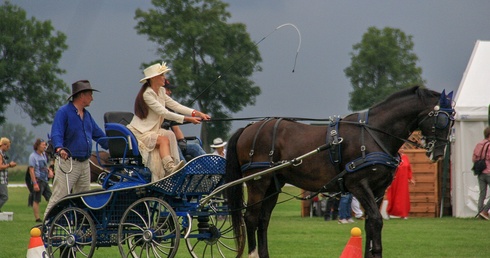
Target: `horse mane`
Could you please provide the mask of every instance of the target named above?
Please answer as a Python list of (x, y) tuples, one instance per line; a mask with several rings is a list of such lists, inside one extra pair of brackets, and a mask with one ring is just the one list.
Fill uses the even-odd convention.
[(415, 94), (417, 97), (421, 99), (423, 103), (426, 103), (426, 100), (431, 98), (440, 97), (440, 93), (437, 92), (432, 90), (427, 89), (422, 86), (415, 86), (413, 87), (404, 89), (396, 92), (387, 97), (385, 100), (373, 106), (372, 108), (379, 106), (387, 102), (389, 102), (393, 100), (398, 100), (398, 102), (400, 98)]

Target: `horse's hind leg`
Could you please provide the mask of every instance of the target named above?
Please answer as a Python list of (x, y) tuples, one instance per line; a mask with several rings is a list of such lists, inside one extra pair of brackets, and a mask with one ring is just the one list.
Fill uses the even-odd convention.
[[(255, 257), (259, 258), (258, 257), (257, 252), (256, 235), (258, 216), (260, 208), (257, 207), (260, 205), (254, 205), (252, 206), (247, 208), (245, 213), (244, 216), (244, 221), (246, 226), (246, 230), (248, 246), (248, 253), (250, 258)], [(252, 203), (250, 197), (250, 191), (248, 200), (247, 205), (251, 205)]]
[(279, 191), (274, 184), (271, 184), (268, 189), (265, 199), (262, 204), (261, 214), (259, 220), (257, 235), (258, 240), (259, 254), (260, 258), (269, 258), (268, 247), (268, 228), (272, 212), (277, 202), (279, 194)]
[[(276, 188), (268, 187), (266, 186), (271, 184), (271, 179), (263, 178), (258, 181), (251, 181), (247, 182), (248, 199), (247, 203), (248, 207), (244, 217), (247, 230), (247, 236), (249, 252), (249, 258), (269, 258), (267, 242), (267, 230), (269, 223), (271, 213), (276, 203), (278, 196), (275, 192), (271, 190)], [(256, 246), (258, 241), (258, 247)]]
[(244, 215), (244, 219), (247, 233), (248, 251), (249, 258), (259, 258), (258, 254), (256, 236), (257, 231), (259, 223), (259, 217), (261, 216), (262, 202), (265, 195), (265, 188), (260, 186), (259, 181), (246, 181), (247, 187), (248, 196), (247, 203), (247, 207), (246, 211)]

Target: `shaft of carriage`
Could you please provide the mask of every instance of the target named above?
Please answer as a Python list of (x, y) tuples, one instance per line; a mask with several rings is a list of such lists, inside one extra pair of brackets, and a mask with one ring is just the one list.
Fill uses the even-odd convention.
[(271, 164), (272, 167), (256, 173), (231, 182), (226, 183), (218, 187), (214, 190), (208, 195), (202, 198), (200, 202), (200, 207), (203, 207), (209, 203), (214, 197), (227, 188), (246, 182), (250, 180), (260, 180), (261, 176), (266, 175), (286, 167), (293, 165), (297, 165), (301, 164), (302, 160), (305, 158), (331, 148), (331, 144), (324, 144), (316, 149), (295, 158), (287, 161), (283, 161), (275, 163), (276, 164)]

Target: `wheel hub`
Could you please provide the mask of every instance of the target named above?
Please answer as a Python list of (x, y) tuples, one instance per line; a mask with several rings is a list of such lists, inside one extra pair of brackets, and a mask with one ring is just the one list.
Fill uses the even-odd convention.
[(76, 237), (74, 235), (70, 235), (66, 237), (65, 242), (66, 240), (66, 245), (70, 247), (73, 247), (76, 243)]
[(209, 228), (210, 237), (204, 240), (207, 244), (212, 245), (216, 243), (219, 239), (221, 235), (219, 230), (218, 230), (216, 226), (212, 225)]
[(147, 231), (146, 229), (143, 233), (143, 239), (145, 242), (149, 242), (152, 241), (153, 237), (153, 233), (152, 231), (147, 229)]

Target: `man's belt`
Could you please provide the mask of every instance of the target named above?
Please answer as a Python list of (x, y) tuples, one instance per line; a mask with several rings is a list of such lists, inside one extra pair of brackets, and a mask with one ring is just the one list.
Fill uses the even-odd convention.
[(79, 162), (83, 162), (89, 159), (87, 158), (89, 157), (72, 157), (73, 160)]

